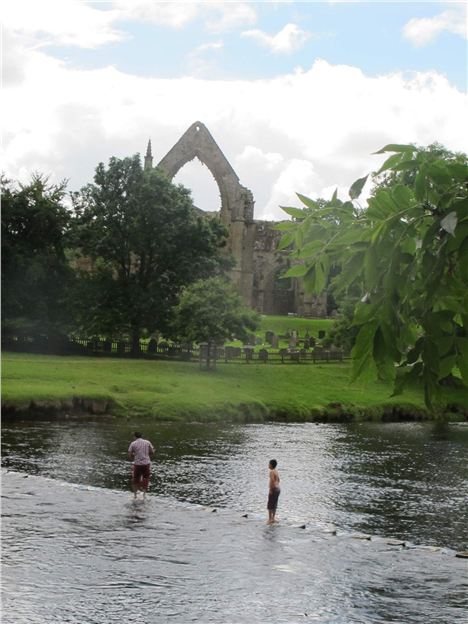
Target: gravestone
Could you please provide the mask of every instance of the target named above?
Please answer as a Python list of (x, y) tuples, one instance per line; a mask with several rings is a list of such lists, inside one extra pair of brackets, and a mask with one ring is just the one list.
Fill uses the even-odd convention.
[(248, 336), (247, 345), (250, 346), (255, 346), (257, 338), (256, 338), (255, 334), (251, 334)]
[(279, 342), (279, 337), (275, 334), (273, 334), (271, 343), (271, 347), (274, 348), (278, 348)]
[(274, 335), (275, 335), (273, 331), (270, 330), (265, 333), (265, 342), (271, 345), (272, 345), (272, 340)]
[(265, 349), (260, 349), (258, 355), (259, 360), (265, 363), (267, 362), (268, 358), (268, 351)]
[(155, 354), (157, 350), (157, 341), (153, 338), (149, 341), (147, 350), (148, 354)]
[(319, 330), (318, 333), (318, 338), (321, 339), (325, 338), (326, 334), (326, 331), (324, 330)]
[(244, 353), (246, 360), (247, 363), (251, 361), (253, 358), (253, 354), (254, 350), (253, 346), (248, 345), (250, 346), (244, 346)]

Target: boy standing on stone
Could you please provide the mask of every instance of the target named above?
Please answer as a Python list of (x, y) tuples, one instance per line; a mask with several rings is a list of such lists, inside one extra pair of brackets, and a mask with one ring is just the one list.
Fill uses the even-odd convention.
[(268, 513), (268, 524), (271, 524), (275, 522), (275, 516), (279, 497), (280, 493), (280, 479), (279, 474), (277, 468), (277, 462), (274, 458), (269, 461), (269, 492), (267, 505)]
[(133, 459), (132, 472), (132, 486), (135, 500), (139, 490), (143, 491), (143, 499), (148, 489), (149, 483), (151, 464), (150, 455), (154, 455), (154, 448), (151, 442), (142, 438), (142, 434), (137, 431), (133, 434), (135, 439), (130, 445), (128, 451), (129, 458)]

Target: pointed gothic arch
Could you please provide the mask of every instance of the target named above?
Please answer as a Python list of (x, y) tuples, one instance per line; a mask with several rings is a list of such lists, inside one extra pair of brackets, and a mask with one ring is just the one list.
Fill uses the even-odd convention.
[(236, 262), (236, 266), (230, 274), (248, 306), (252, 301), (253, 273), (253, 247), (255, 230), (253, 218), (254, 203), (253, 196), (250, 190), (240, 184), (238, 176), (204, 124), (198, 121), (190, 126), (178, 141), (162, 159), (157, 166), (171, 180), (185, 164), (196, 158), (206, 165), (213, 176), (218, 186), (221, 200), (221, 220), (229, 230), (228, 246)]
[(233, 221), (253, 221), (253, 197), (250, 191), (241, 185), (238, 177), (231, 165), (204, 124), (197, 121), (191, 125), (178, 141), (157, 165), (171, 180), (183, 166), (195, 158), (199, 159), (209, 170), (213, 176), (219, 188), (221, 200), (221, 218), (227, 224)]

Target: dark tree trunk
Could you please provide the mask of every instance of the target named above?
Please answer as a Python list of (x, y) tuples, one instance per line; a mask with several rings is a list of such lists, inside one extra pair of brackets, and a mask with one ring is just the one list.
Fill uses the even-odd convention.
[(134, 328), (133, 327), (131, 336), (132, 348), (132, 355), (137, 358), (140, 354), (140, 329), (138, 328)]

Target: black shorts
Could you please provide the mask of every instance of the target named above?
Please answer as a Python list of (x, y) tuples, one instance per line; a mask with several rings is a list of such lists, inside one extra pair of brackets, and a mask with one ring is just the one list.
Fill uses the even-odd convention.
[(275, 488), (274, 490), (270, 492), (268, 496), (267, 509), (273, 511), (275, 511), (277, 507), (278, 503), (278, 499), (280, 494), (280, 488)]

